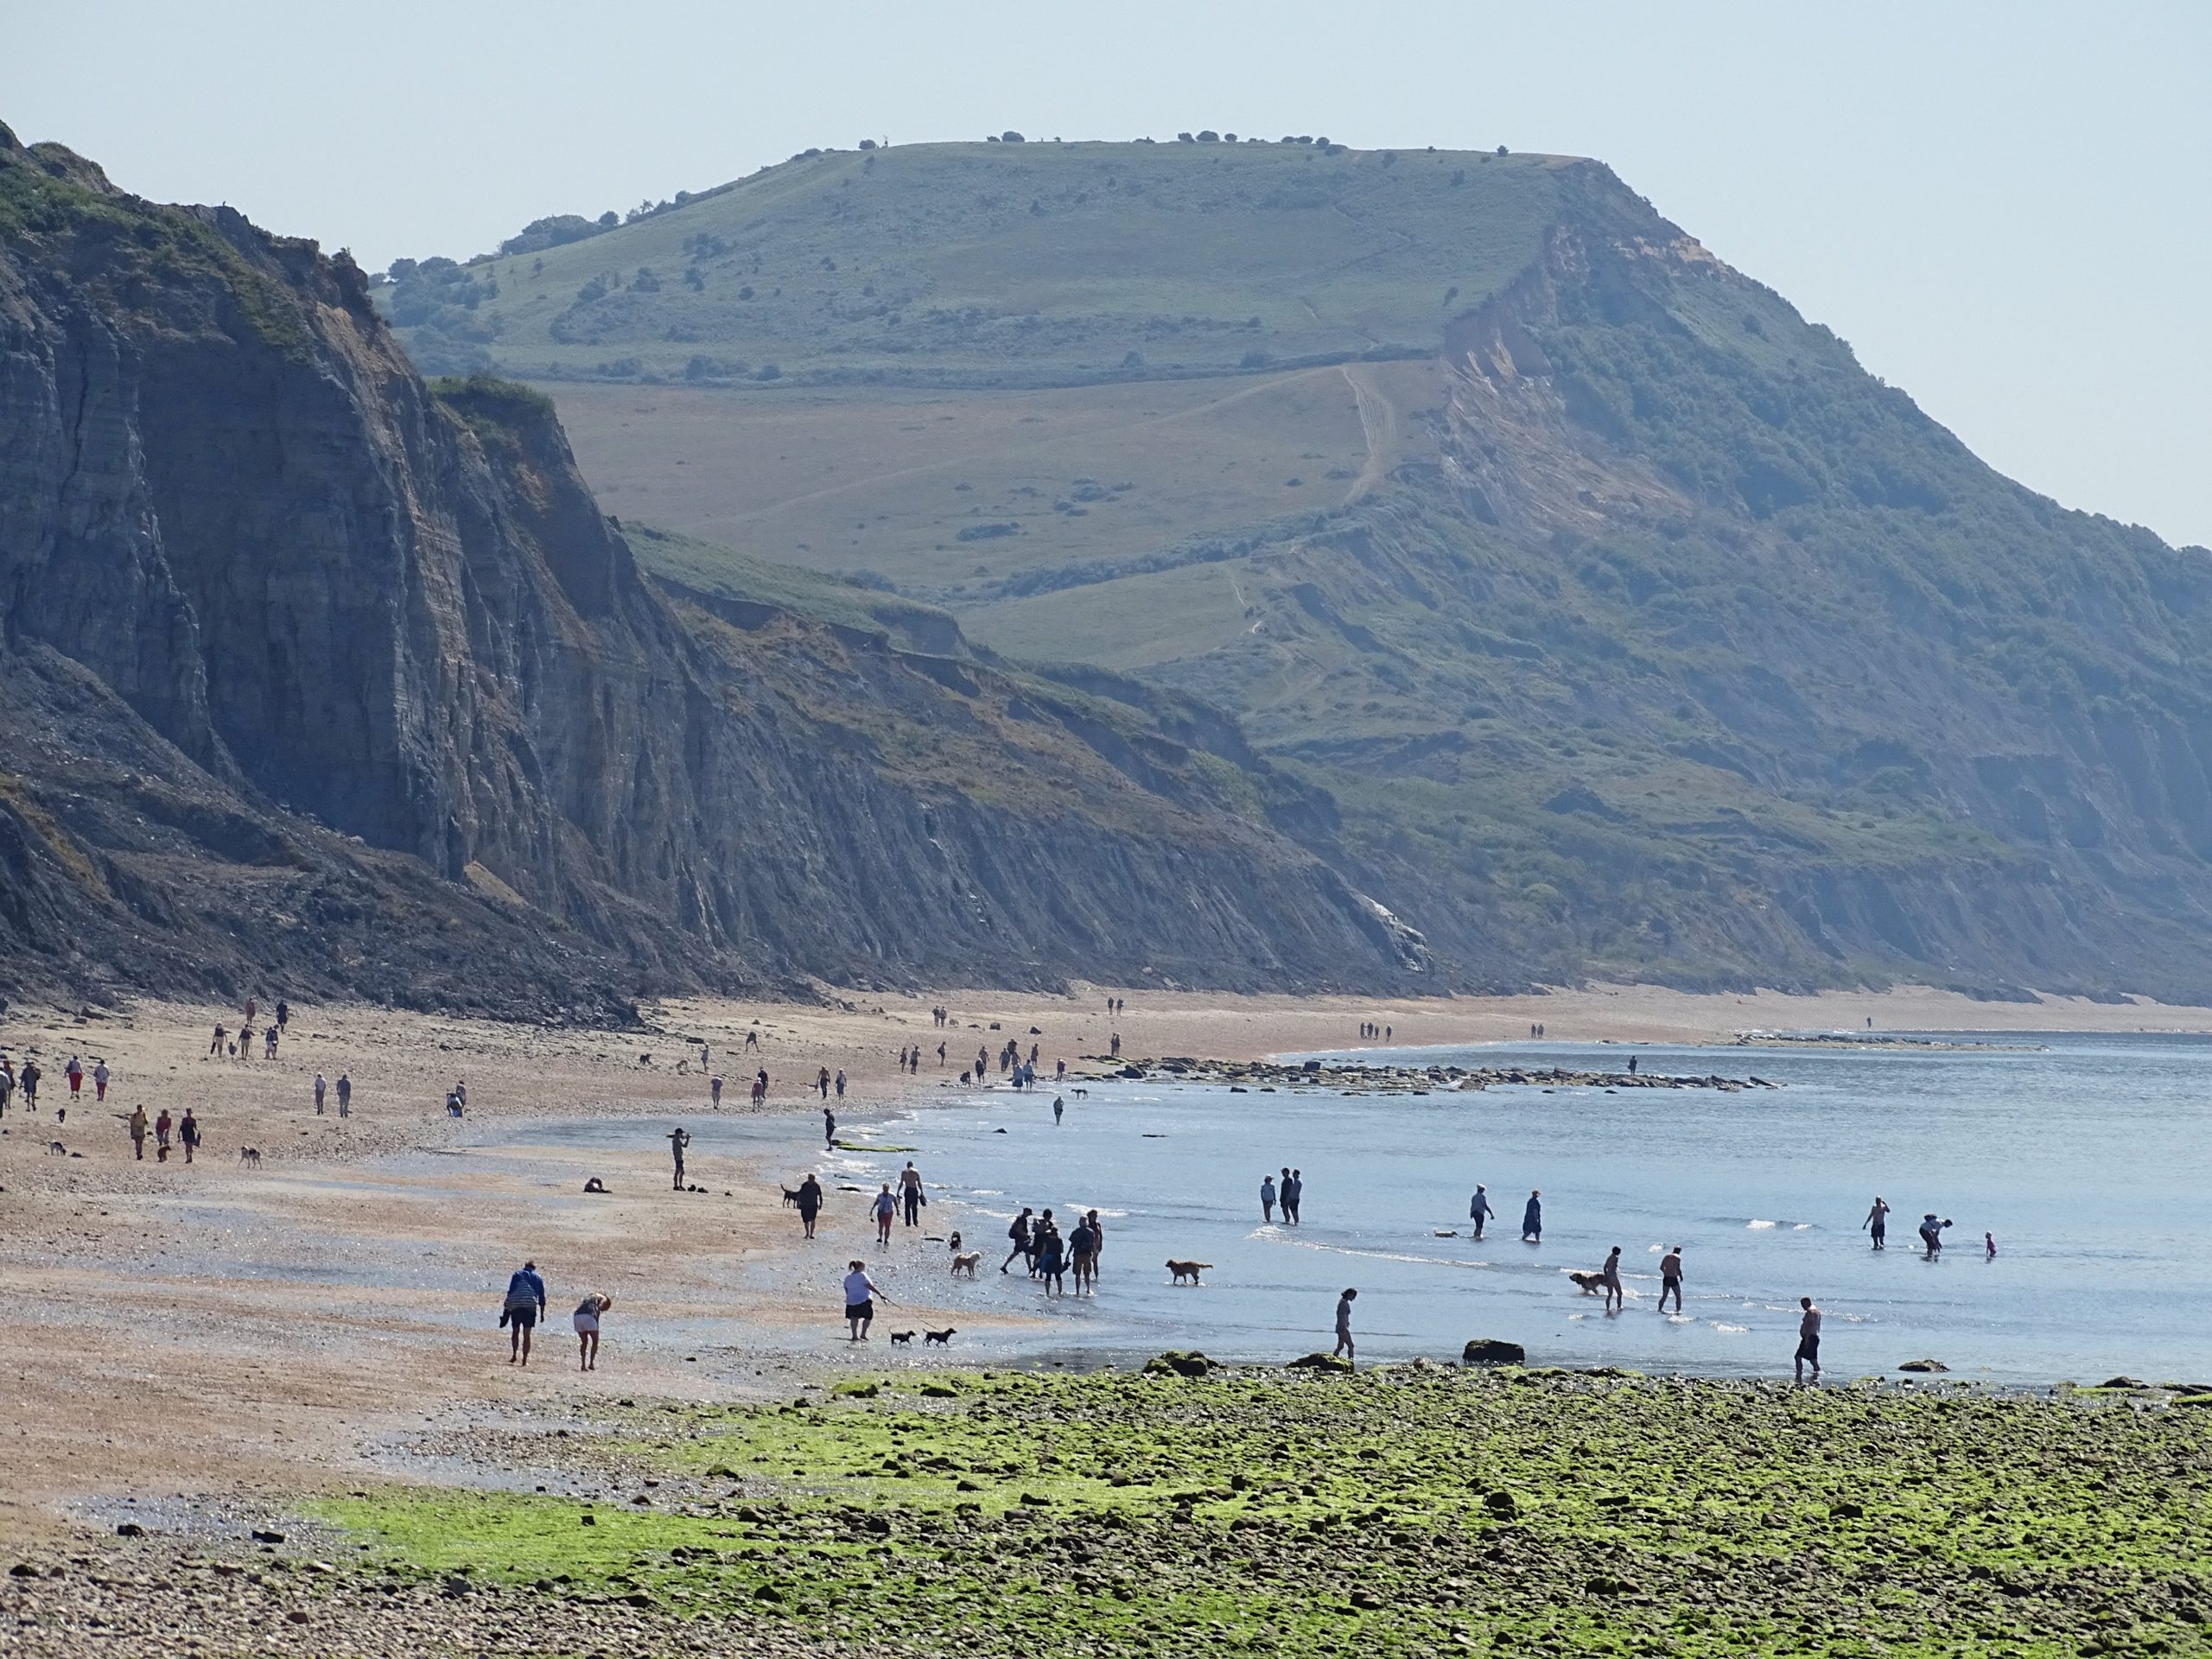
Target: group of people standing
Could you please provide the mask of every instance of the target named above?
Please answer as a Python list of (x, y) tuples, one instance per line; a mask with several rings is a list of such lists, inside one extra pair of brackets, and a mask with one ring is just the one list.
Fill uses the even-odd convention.
[[(1940, 1218), (1936, 1211), (1925, 1212), (1917, 1230), (1926, 1260), (1937, 1260), (1944, 1248), (1942, 1233), (1955, 1224), (1949, 1218)], [(1891, 1208), (1881, 1196), (1876, 1195), (1861, 1230), (1870, 1232), (1872, 1250), (1884, 1251), (1886, 1248), (1886, 1221)], [(1984, 1230), (1985, 1260), (1994, 1262), (1999, 1252), (1992, 1231)]]
[(1264, 1224), (1274, 1224), (1279, 1207), (1283, 1225), (1300, 1225), (1300, 1206), (1302, 1197), (1302, 1171), (1286, 1166), (1280, 1172), (1280, 1180), (1274, 1174), (1263, 1174), (1259, 1193)]
[[(259, 1011), (257, 999), (248, 998), (242, 1007), (242, 1022), (233, 1036), (220, 1021), (214, 1024), (208, 1057), (227, 1057), (247, 1060), (253, 1058), (252, 1047), (257, 1034), (253, 1023)], [(287, 1001), (280, 998), (273, 1011), (273, 1021), (259, 1033), (264, 1045), (264, 1058), (273, 1060), (276, 1056), (280, 1036), (289, 1026), (289, 1008)]]

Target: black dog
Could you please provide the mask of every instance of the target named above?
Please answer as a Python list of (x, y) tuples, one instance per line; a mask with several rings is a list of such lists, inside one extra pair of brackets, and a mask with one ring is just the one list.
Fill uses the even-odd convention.
[(916, 1333), (912, 1330), (900, 1332), (891, 1333), (890, 1341), (895, 1344), (909, 1344)]
[(954, 1328), (949, 1327), (942, 1331), (928, 1332), (924, 1334), (925, 1344), (949, 1345), (949, 1339), (957, 1332)]

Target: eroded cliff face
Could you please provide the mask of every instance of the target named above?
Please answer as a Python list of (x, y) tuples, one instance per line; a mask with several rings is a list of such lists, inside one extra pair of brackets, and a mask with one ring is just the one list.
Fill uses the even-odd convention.
[[(1033, 684), (787, 618), (748, 632), (695, 612), (687, 623), (641, 575), (578, 479), (549, 404), (497, 382), (427, 389), (392, 344), (351, 263), (260, 232), (228, 210), (161, 208), (115, 193), (89, 164), (50, 146), (25, 150), (0, 128), (0, 905), (24, 945), (15, 972), (183, 988), (267, 970), (396, 997), (553, 1010), (605, 1007), (647, 986), (779, 981), (1035, 982), (1069, 975), (1242, 986), (1389, 983), (1420, 962), (1418, 947), (1266, 819), (1297, 792), (1257, 762), (1175, 742), (1132, 704)], [(547, 941), (545, 982), (506, 994), (519, 941)]]

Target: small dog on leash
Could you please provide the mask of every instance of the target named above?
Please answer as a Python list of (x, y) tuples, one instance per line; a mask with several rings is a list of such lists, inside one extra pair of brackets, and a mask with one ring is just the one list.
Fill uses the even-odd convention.
[(927, 1332), (924, 1333), (925, 1345), (949, 1345), (950, 1338), (957, 1333), (954, 1328), (949, 1327), (941, 1331)]
[(1194, 1286), (1200, 1284), (1199, 1275), (1202, 1269), (1210, 1269), (1215, 1264), (1170, 1259), (1165, 1263), (1173, 1276), (1173, 1282), (1178, 1286), (1186, 1280)]
[(978, 1251), (969, 1251), (955, 1255), (951, 1259), (951, 1273), (953, 1276), (964, 1276), (974, 1279), (982, 1259), (982, 1253)]
[(895, 1344), (910, 1344), (916, 1332), (911, 1330), (904, 1332), (890, 1333), (890, 1341)]
[(259, 1149), (253, 1147), (248, 1146), (240, 1147), (239, 1158), (240, 1163), (257, 1166), (262, 1163), (262, 1154)]

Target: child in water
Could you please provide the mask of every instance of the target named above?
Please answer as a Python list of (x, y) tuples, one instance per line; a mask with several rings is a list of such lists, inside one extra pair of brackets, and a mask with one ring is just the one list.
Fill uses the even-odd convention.
[(1994, 1261), (1998, 1253), (1993, 1232), (1985, 1230), (1986, 1261)]

